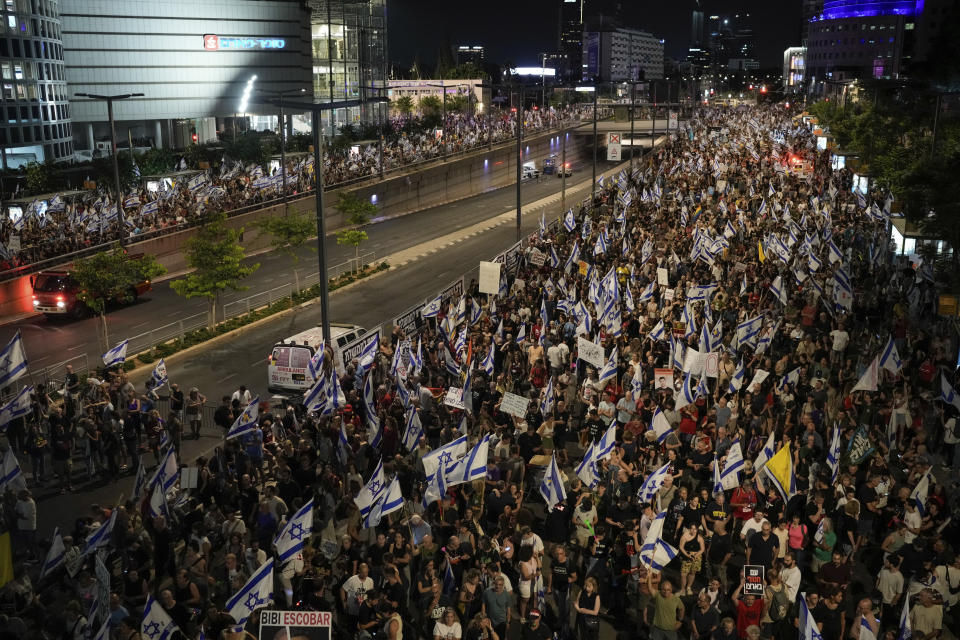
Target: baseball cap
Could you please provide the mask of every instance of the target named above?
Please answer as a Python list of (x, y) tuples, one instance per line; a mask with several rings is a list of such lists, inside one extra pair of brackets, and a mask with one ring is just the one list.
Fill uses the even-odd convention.
[(533, 618), (540, 618), (541, 616), (541, 612), (537, 609), (533, 608), (535, 609), (531, 609), (528, 613), (528, 617)]

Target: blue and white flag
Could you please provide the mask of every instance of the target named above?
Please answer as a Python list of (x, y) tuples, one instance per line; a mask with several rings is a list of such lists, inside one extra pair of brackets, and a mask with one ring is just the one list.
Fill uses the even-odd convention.
[(301, 507), (287, 522), (274, 542), (277, 554), (277, 561), (282, 564), (300, 553), (311, 536), (313, 528), (313, 510), (314, 502), (312, 498)]
[(359, 368), (367, 372), (372, 366), (380, 350), (380, 335), (378, 329), (374, 334), (373, 340), (366, 344), (359, 357)]
[(245, 435), (254, 431), (257, 427), (259, 412), (259, 396), (255, 396), (230, 428), (226, 436), (227, 440)]
[(841, 261), (843, 257), (842, 253), (836, 245), (831, 238), (827, 243), (828, 251), (828, 261), (832, 264)]
[(951, 405), (960, 410), (960, 396), (951, 384), (947, 380), (945, 375), (941, 374), (941, 392), (939, 400)]
[(473, 415), (472, 373), (472, 363), (467, 361), (466, 372), (461, 392), (460, 400), (463, 405), (465, 414)]
[(17, 332), (0, 354), (0, 388), (6, 387), (26, 373), (28, 363), (20, 331)]
[(492, 378), (494, 374), (495, 354), (495, 343), (491, 341), (491, 344), (487, 354), (481, 363), (481, 368)]
[(327, 387), (328, 395), (327, 399), (322, 411), (322, 415), (332, 415), (333, 413), (346, 405), (346, 398), (340, 386), (338, 373), (337, 375), (336, 368), (332, 369)]
[(51, 541), (51, 544), (42, 566), (38, 581), (42, 581), (46, 576), (50, 574), (62, 565), (65, 559), (65, 546), (58, 527), (54, 531)]
[(363, 400), (365, 411), (365, 420), (367, 425), (368, 441), (372, 447), (378, 447), (381, 441), (382, 433), (380, 421), (374, 401), (373, 382), (373, 377), (372, 372), (368, 370), (364, 376), (363, 391)]
[(688, 372), (685, 377), (680, 391), (677, 395), (675, 405), (675, 409), (679, 411), (682, 408), (695, 402), (697, 395), (691, 384), (691, 374)]
[(148, 513), (151, 517), (156, 518), (162, 516), (169, 518), (170, 514), (167, 502), (167, 497), (160, 484), (154, 485), (154, 487), (147, 505), (148, 509)]
[(179, 627), (175, 624), (170, 616), (153, 596), (148, 596), (140, 626), (140, 631), (144, 640), (166, 640), (175, 633), (180, 631)]
[(782, 282), (782, 277), (778, 275), (770, 285), (770, 292), (781, 304), (786, 305), (788, 301), (788, 297), (787, 292)]
[(576, 220), (572, 209), (569, 209), (565, 215), (564, 220), (564, 228), (569, 232), (573, 232), (576, 227)]
[(616, 346), (614, 346), (609, 358), (598, 374), (598, 384), (604, 384), (607, 380), (616, 379), (618, 363), (618, 350)]
[(378, 526), (384, 516), (389, 514), (402, 508), (404, 504), (404, 500), (401, 490), (398, 477), (394, 477), (386, 489), (375, 502), (373, 506), (363, 521), (363, 528), (372, 528)]
[(654, 328), (650, 332), (648, 335), (651, 339), (659, 341), (665, 340), (666, 338), (665, 328), (663, 320), (660, 320)]
[(640, 302), (644, 302), (653, 298), (655, 283), (651, 281), (640, 294), (638, 300)]
[[(719, 481), (719, 490), (730, 490), (740, 486), (740, 474), (743, 469), (744, 464), (744, 460), (739, 438), (736, 438), (727, 451), (723, 471), (718, 471)], [(714, 492), (719, 491), (715, 485)]]
[(921, 478), (911, 493), (909, 497), (916, 505), (917, 509), (924, 518), (927, 514), (927, 500), (929, 491), (930, 473), (928, 470)]
[(838, 423), (834, 428), (830, 447), (827, 456), (826, 462), (831, 471), (831, 482), (835, 483), (838, 475), (840, 455), (840, 429)]
[(824, 640), (819, 628), (810, 611), (806, 601), (806, 592), (801, 592), (798, 599), (800, 608), (799, 623), (800, 640)]
[(601, 479), (597, 467), (597, 461), (594, 455), (596, 447), (594, 443), (591, 443), (584, 455), (580, 463), (575, 470), (577, 475), (585, 485), (591, 489), (598, 485)]
[(168, 383), (168, 375), (164, 360), (161, 358), (157, 363), (151, 375), (151, 381), (152, 379), (154, 389), (158, 388)]
[(525, 323), (521, 323), (521, 324), (516, 336), (515, 341), (518, 345), (523, 343), (526, 338), (526, 327)]
[(105, 366), (109, 368), (118, 365), (122, 365), (125, 361), (128, 342), (129, 341), (125, 340), (103, 354), (102, 358)]
[(543, 397), (540, 404), (540, 410), (542, 417), (547, 415), (553, 410), (554, 404), (554, 396), (553, 377), (550, 376), (544, 391)]
[(273, 577), (274, 559), (270, 558), (253, 574), (247, 582), (226, 604), (227, 611), (239, 625), (244, 625), (252, 613), (256, 610), (273, 604)]
[(369, 511), (375, 501), (386, 487), (386, 481), (383, 469), (383, 462), (382, 458), (378, 463), (369, 480), (360, 490), (354, 500), (362, 515), (366, 515)]
[(611, 455), (616, 445), (616, 431), (617, 423), (614, 419), (594, 448), (594, 460), (599, 461)]
[(899, 623), (897, 640), (909, 640), (913, 637), (912, 630), (912, 623), (910, 619), (910, 598), (905, 596)]
[(652, 503), (669, 472), (670, 463), (667, 463), (649, 475), (637, 492), (638, 499), (641, 504)]
[(164, 494), (170, 491), (179, 478), (179, 467), (174, 447), (170, 447), (166, 452), (148, 484), (147, 489), (157, 485), (161, 486)]
[(81, 557), (85, 557), (108, 545), (110, 543), (114, 526), (116, 522), (117, 510), (114, 508), (109, 519), (99, 527), (88, 535), (85, 541), (85, 545)]
[(902, 370), (903, 365), (898, 353), (892, 334), (881, 354), (879, 362), (879, 366), (887, 370), (896, 375)]
[[(488, 463), (490, 437), (488, 433), (476, 443), (470, 450), (467, 455), (462, 458), (460, 464), (456, 465), (455, 471), (448, 473), (452, 476), (449, 483), (451, 485), (469, 482), (486, 476)], [(462, 473), (459, 472), (462, 466)]]
[(312, 387), (306, 391), (304, 395), (303, 404), (308, 412), (318, 413), (323, 410), (327, 402), (329, 394), (328, 385), (330, 379), (326, 376), (320, 375), (315, 381)]
[(728, 392), (732, 394), (738, 392), (741, 388), (744, 382), (745, 372), (745, 367), (742, 357), (729, 383)]
[(18, 461), (11, 446), (4, 452), (0, 469), (0, 494), (8, 490), (15, 493), (26, 488), (26, 483), (24, 478)]
[(678, 550), (665, 542), (662, 537), (666, 514), (665, 510), (659, 512), (651, 524), (643, 541), (639, 554), (641, 562), (646, 566), (657, 571), (661, 571), (677, 556)]
[(655, 433), (657, 442), (662, 443), (671, 432), (672, 428), (668, 420), (658, 406), (655, 410), (650, 423), (650, 429)]
[(422, 318), (436, 318), (442, 309), (442, 300), (441, 296), (437, 296), (423, 307), (421, 311)]
[(325, 342), (321, 341), (320, 345), (316, 349), (308, 364), (308, 373), (315, 381), (319, 378), (322, 371), (325, 357)]
[(132, 502), (139, 503), (144, 496), (147, 488), (146, 472), (142, 457), (139, 463), (131, 496)]
[(566, 493), (556, 460), (555, 451), (551, 457), (551, 462), (547, 467), (539, 488), (541, 496), (543, 497), (548, 511), (552, 511), (556, 505), (566, 500)]
[(0, 432), (2, 432), (11, 421), (26, 415), (31, 412), (31, 395), (33, 391), (33, 386), (29, 386), (24, 388), (9, 402), (0, 409)]

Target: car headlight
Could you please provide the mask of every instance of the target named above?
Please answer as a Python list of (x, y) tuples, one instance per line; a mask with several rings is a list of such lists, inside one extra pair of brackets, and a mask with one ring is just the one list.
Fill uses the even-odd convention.
[(35, 307), (39, 306), (39, 301), (37, 300), (33, 300), (33, 306)]
[(57, 303), (57, 307), (61, 309), (65, 307), (65, 302), (62, 301), (58, 301)]

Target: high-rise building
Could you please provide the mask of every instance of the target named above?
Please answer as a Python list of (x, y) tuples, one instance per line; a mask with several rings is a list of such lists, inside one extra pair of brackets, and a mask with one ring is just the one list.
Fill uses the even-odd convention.
[(564, 80), (578, 82), (583, 78), (582, 68), (584, 9), (584, 0), (560, 0), (559, 13), (558, 55), (556, 59), (558, 64), (557, 72)]
[(584, 77), (598, 80), (617, 82), (644, 79), (662, 79), (664, 75), (664, 63), (663, 40), (657, 38), (648, 32), (632, 29), (616, 28), (603, 31), (590, 31), (584, 33)]
[(799, 39), (803, 47), (807, 45), (809, 29), (811, 21), (822, 12), (824, 0), (801, 0), (801, 22), (799, 35)]
[(692, 10), (690, 47), (701, 47), (704, 43), (704, 16), (703, 11), (699, 9)]
[(784, 51), (783, 62), (783, 88), (785, 93), (797, 93), (802, 91), (805, 85), (806, 73), (806, 47), (789, 47)]
[(893, 0), (881, 2), (870, 0), (824, 0), (822, 12), (814, 17), (810, 24), (806, 60), (810, 92), (826, 96), (854, 79), (897, 79), (903, 77), (906, 58), (910, 56), (917, 21), (924, 9), (924, 0)]
[(64, 68), (59, 3), (55, 0), (7, 0), (2, 7), (4, 29), (0, 37), (0, 68), (2, 72), (2, 96), (0, 100), (0, 156), (3, 169), (14, 168), (30, 162), (55, 161), (73, 157), (71, 118)]
[(483, 46), (478, 46), (460, 45), (457, 50), (457, 65), (472, 64), (482, 68), (485, 56), (485, 50)]
[(275, 125), (277, 108), (261, 102), (257, 91), (303, 91), (309, 101), (311, 94), (310, 24), (308, 8), (296, 0), (264, 2), (257, 0), (169, 0), (159, 3), (135, 2), (106, 3), (99, 0), (60, 0), (66, 80), (69, 86), (76, 148), (109, 153), (110, 137), (107, 107), (103, 102), (80, 97), (76, 93), (109, 94), (140, 93), (144, 96), (114, 102), (117, 137), (125, 148), (128, 138), (159, 147), (183, 148), (195, 142), (215, 141), (225, 133), (248, 128), (251, 116), (263, 115)]

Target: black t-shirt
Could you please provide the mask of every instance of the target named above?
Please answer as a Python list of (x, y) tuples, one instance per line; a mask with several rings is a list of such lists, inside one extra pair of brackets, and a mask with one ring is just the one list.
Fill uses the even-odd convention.
[(552, 638), (552, 631), (541, 621), (535, 630), (529, 623), (521, 628), (521, 640), (548, 640)]
[(813, 616), (816, 621), (822, 625), (821, 634), (823, 638), (841, 638), (842, 634), (841, 622), (841, 618), (844, 608), (842, 604), (833, 609), (829, 608), (824, 601), (820, 601), (813, 611)]
[(699, 606), (695, 606), (692, 611), (692, 620), (695, 624), (697, 630), (701, 636), (708, 633), (718, 624), (719, 616), (717, 611), (713, 606), (708, 607), (705, 612), (701, 610)]
[(779, 549), (779, 540), (772, 532), (766, 540), (764, 540), (762, 534), (758, 532), (750, 538), (749, 546), (751, 553), (749, 563), (755, 565), (761, 565), (769, 568), (771, 567)]
[[(377, 619), (377, 614), (376, 605), (371, 604), (368, 600), (364, 600), (360, 605), (358, 611), (358, 626), (364, 625)], [(370, 627), (369, 630), (372, 631), (376, 629), (376, 627)]]
[(728, 532), (722, 535), (714, 534), (712, 538), (708, 553), (709, 562), (717, 563), (721, 562), (727, 554), (731, 552), (732, 548), (732, 532)]
[(722, 505), (712, 500), (707, 506), (706, 511), (707, 522), (719, 520), (726, 520), (732, 510), (726, 502)]
[(701, 522), (704, 511), (702, 507), (698, 507), (694, 508), (688, 503), (681, 513), (683, 520), (683, 525), (686, 526), (695, 523), (699, 526)]
[(552, 589), (565, 593), (569, 588), (569, 577), (571, 574), (571, 564), (569, 559), (562, 563), (555, 561), (551, 564), (552, 584)]
[(861, 506), (859, 517), (864, 520), (872, 520), (876, 517), (875, 513), (867, 508), (868, 504), (876, 502), (878, 498), (876, 490), (864, 484), (858, 491), (857, 497)]
[(518, 436), (517, 442), (521, 455), (527, 464), (535, 453), (535, 449), (541, 446), (542, 440), (541, 436), (535, 432), (526, 431)]

